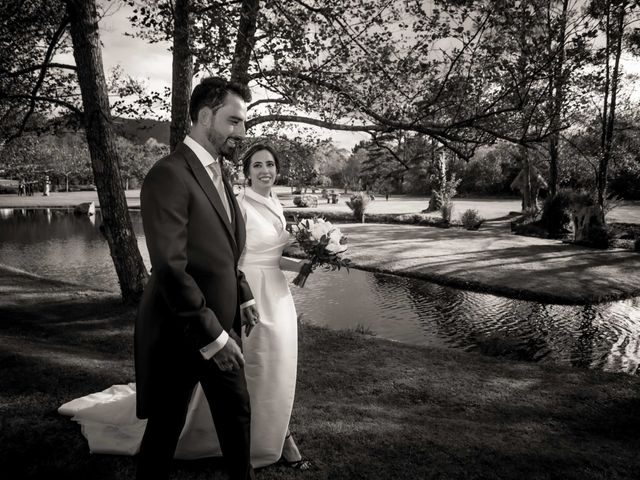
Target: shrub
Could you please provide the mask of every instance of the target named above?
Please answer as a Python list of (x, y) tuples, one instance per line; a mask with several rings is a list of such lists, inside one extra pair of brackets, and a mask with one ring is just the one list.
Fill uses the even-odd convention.
[(454, 207), (453, 202), (449, 201), (442, 203), (440, 210), (443, 221), (447, 223), (450, 223)]
[(550, 196), (545, 199), (542, 212), (542, 220), (548, 231), (550, 238), (556, 238), (561, 237), (572, 231), (572, 219), (571, 215), (574, 192), (569, 189), (560, 189), (554, 196)]
[(310, 207), (317, 207), (318, 201), (317, 196), (313, 195), (297, 195), (293, 197), (293, 202), (295, 206), (303, 208)]
[(442, 207), (446, 205), (445, 209), (450, 212), (453, 208), (448, 206), (453, 198), (457, 195), (457, 189), (462, 179), (457, 179), (455, 173), (452, 174), (450, 179), (447, 179), (446, 168), (446, 161), (443, 155), (440, 160), (438, 166), (438, 174), (431, 177), (433, 187), (431, 197), (429, 202), (428, 211), (435, 211), (439, 210), (443, 213)]
[(352, 210), (354, 219), (363, 223), (364, 223), (364, 215), (367, 207), (371, 200), (370, 196), (363, 192), (359, 192), (353, 195), (352, 194), (350, 201), (346, 201), (346, 205)]
[(461, 222), (464, 227), (468, 230), (476, 230), (480, 227), (484, 220), (479, 214), (478, 210), (474, 209), (468, 209), (462, 214), (461, 218)]

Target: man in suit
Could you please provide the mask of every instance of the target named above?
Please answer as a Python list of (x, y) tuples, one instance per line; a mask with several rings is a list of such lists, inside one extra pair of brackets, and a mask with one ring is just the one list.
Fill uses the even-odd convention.
[(137, 392), (137, 416), (148, 420), (138, 457), (137, 479), (157, 479), (169, 478), (169, 471), (194, 387), (200, 382), (210, 406), (221, 448), (233, 479), (242, 480), (254, 478), (250, 460), (250, 404), (244, 374), (244, 362), (240, 344), (241, 325), (252, 328), (259, 319), (251, 291), (237, 265), (245, 243), (245, 228), (239, 208), (231, 188), (220, 168), (221, 157), (231, 154), (245, 135), (246, 103), (251, 100), (247, 87), (218, 78), (205, 78), (193, 91), (190, 102), (191, 132), (172, 153), (155, 164), (145, 178), (141, 192), (141, 210), (144, 231), (152, 265), (151, 276), (144, 292), (135, 326), (135, 361)]

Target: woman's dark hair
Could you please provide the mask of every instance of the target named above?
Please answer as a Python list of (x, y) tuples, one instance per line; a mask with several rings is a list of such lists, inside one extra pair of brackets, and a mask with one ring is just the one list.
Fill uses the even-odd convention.
[(251, 94), (249, 88), (245, 85), (236, 82), (232, 82), (220, 77), (208, 77), (202, 79), (192, 92), (190, 100), (189, 113), (192, 122), (196, 124), (199, 111), (204, 107), (209, 107), (215, 111), (223, 104), (227, 94), (232, 93), (238, 95), (246, 102), (251, 101)]
[(277, 154), (273, 147), (267, 144), (263, 143), (256, 143), (250, 147), (244, 155), (242, 160), (243, 172), (246, 180), (249, 185), (251, 185), (249, 176), (249, 172), (251, 164), (251, 159), (254, 154), (259, 151), (266, 150), (272, 154), (275, 164), (277, 173), (280, 171), (280, 162)]

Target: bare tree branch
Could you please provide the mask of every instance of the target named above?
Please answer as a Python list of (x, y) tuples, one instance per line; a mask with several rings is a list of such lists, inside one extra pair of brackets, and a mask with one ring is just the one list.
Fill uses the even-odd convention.
[(275, 114), (265, 115), (253, 118), (246, 122), (246, 129), (248, 130), (257, 125), (269, 122), (288, 122), (309, 124), (333, 130), (370, 132), (371, 131), (379, 131), (383, 132), (390, 131), (387, 127), (380, 125), (364, 125), (360, 126), (356, 125), (347, 125), (335, 123), (303, 116)]
[(7, 70), (0, 71), (0, 75), (8, 78), (12, 78), (17, 77), (26, 73), (44, 69), (53, 68), (57, 68), (66, 69), (74, 71), (78, 71), (77, 70), (76, 66), (67, 64), (55, 63), (51, 63), (31, 66), (20, 70), (11, 72)]
[(385, 144), (381, 144), (380, 141), (376, 135), (373, 135), (373, 140), (378, 148), (385, 150), (398, 162), (403, 166), (405, 170), (409, 171), (410, 167), (404, 160), (399, 157), (395, 151)]
[(37, 81), (32, 90), (30, 97), (30, 103), (29, 108), (23, 119), (22, 123), (17, 132), (8, 138), (8, 141), (21, 136), (27, 124), (29, 119), (35, 110), (37, 94), (44, 81), (46, 74), (48, 64), (58, 43), (62, 37), (69, 23), (69, 19), (66, 15), (60, 23), (51, 40), (47, 49), (40, 73)]
[(257, 106), (261, 104), (285, 104), (292, 105), (293, 103), (291, 100), (282, 98), (277, 98), (279, 99), (264, 99), (258, 100), (250, 104), (247, 108), (248, 112), (249, 111)]

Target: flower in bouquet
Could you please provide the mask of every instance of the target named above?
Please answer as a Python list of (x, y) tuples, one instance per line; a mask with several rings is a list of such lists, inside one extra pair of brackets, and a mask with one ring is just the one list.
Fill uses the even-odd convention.
[(347, 244), (347, 237), (336, 227), (322, 218), (314, 217), (315, 218), (297, 221), (293, 231), (296, 242), (304, 252), (309, 262), (303, 266), (300, 272), (293, 281), (295, 285), (303, 287), (310, 273), (318, 267), (322, 267), (333, 270), (338, 270), (343, 267), (348, 268), (350, 260), (343, 257), (348, 248)]

